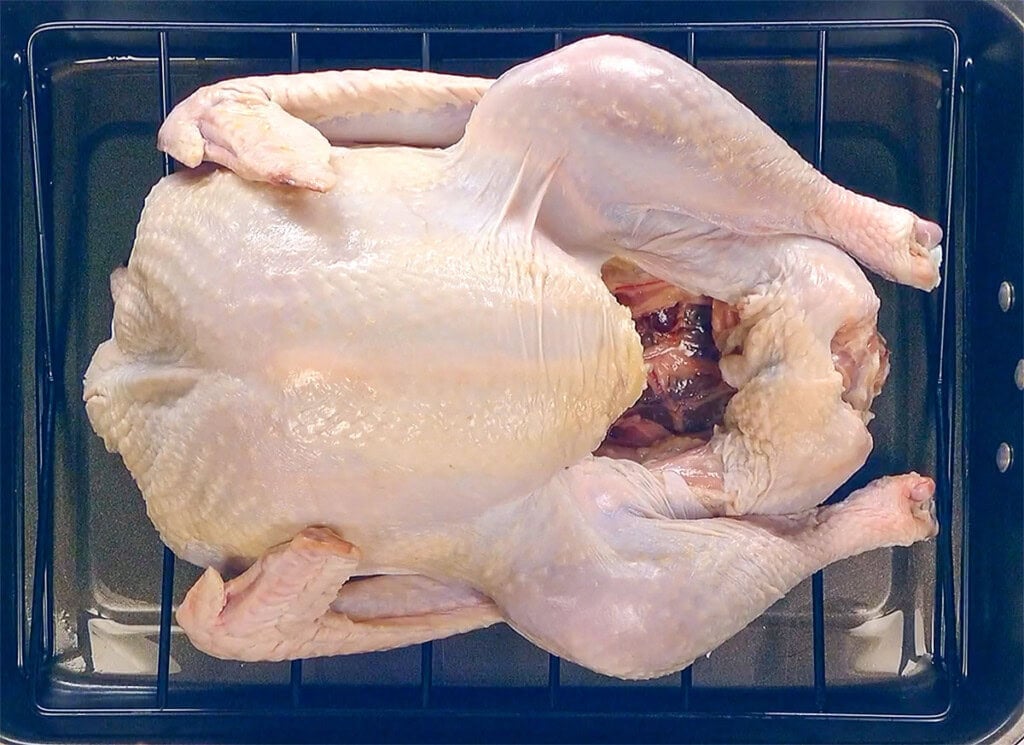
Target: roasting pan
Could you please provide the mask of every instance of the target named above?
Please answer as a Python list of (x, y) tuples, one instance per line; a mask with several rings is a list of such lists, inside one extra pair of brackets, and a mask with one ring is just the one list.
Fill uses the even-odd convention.
[[(1024, 735), (1024, 415), (1022, 77), (1022, 5), (996, 2), (718, 3), (358, 3), (4, 2), (2, 6), (0, 277), (0, 740), (13, 742), (130, 741), (211, 742), (294, 741), (1018, 742)], [(81, 402), (81, 377), (93, 350), (110, 332), (109, 272), (127, 259), (143, 197), (171, 164), (153, 147), (156, 129), (169, 107), (203, 83), (240, 74), (376, 66), (490, 75), (582, 36), (604, 31), (636, 36), (689, 59), (731, 91), (835, 181), (911, 209), (946, 228), (943, 285), (930, 296), (872, 279), (883, 301), (880, 327), (892, 348), (892, 372), (871, 427), (877, 444), (870, 461), (835, 498), (883, 473), (914, 469), (936, 476), (941, 535), (933, 542), (868, 554), (834, 566), (803, 584), (729, 642), (679, 675), (632, 685), (599, 676), (539, 651), (503, 626), (393, 652), (288, 664), (223, 662), (198, 654), (173, 624), (172, 609), (199, 572), (162, 548), (128, 472), (90, 431)]]

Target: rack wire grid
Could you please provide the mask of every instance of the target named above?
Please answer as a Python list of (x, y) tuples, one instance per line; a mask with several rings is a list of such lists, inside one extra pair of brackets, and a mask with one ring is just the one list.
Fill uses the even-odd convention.
[[(758, 720), (771, 732), (771, 722), (855, 722), (865, 726), (898, 726), (903, 722), (939, 721), (955, 702), (960, 661), (954, 551), (962, 551), (951, 531), (955, 478), (953, 442), (957, 366), (950, 351), (956, 334), (955, 283), (954, 179), (957, 167), (959, 41), (953, 28), (936, 20), (893, 21), (651, 24), (602, 27), (457, 29), (420, 26), (298, 25), (230, 23), (132, 23), (110, 22), (54, 23), (37, 28), (26, 47), (30, 97), (31, 152), (38, 240), (36, 302), (37, 328), (35, 379), (37, 514), (30, 598), (18, 598), (23, 614), (19, 642), (37, 709), (55, 717), (82, 715), (131, 719), (140, 713), (174, 720), (177, 732), (186, 732), (196, 721), (238, 723), (242, 717), (272, 718), (279, 726), (310, 725), (344, 715), (349, 722), (385, 712), (393, 722), (434, 720), (435, 732), (454, 732), (439, 723), (459, 716), (514, 727), (522, 713), (534, 719), (570, 719), (580, 736), (623, 722), (643, 721), (643, 713), (657, 712), (661, 721), (687, 721), (693, 732), (738, 732)], [(55, 403), (59, 394), (56, 367), (64, 345), (54, 323), (52, 183), (49, 174), (52, 143), (48, 131), (47, 70), (38, 53), (40, 43), (58, 35), (73, 55), (75, 39), (89, 38), (91, 53), (107, 38), (131, 32), (155, 40), (158, 56), (134, 62), (156, 65), (160, 121), (172, 106), (172, 70), (183, 58), (174, 57), (175, 43), (199, 35), (252, 34), (280, 39), (291, 72), (301, 70), (303, 44), (314, 37), (351, 38), (366, 34), (391, 35), (418, 43), (421, 69), (432, 70), (432, 44), (438, 36), (492, 39), (524, 33), (546, 36), (551, 50), (581, 36), (597, 33), (659, 34), (692, 64), (701, 67), (701, 45), (719, 35), (758, 34), (770, 40), (783, 33), (815, 35), (813, 164), (821, 169), (828, 141), (827, 107), (831, 34), (853, 32), (885, 40), (895, 31), (946, 35), (949, 55), (942, 63), (941, 133), (942, 225), (947, 236), (936, 327), (934, 374), (929, 384), (936, 430), (937, 510), (942, 529), (934, 545), (935, 590), (932, 635), (933, 660), (943, 693), (938, 708), (909, 713), (897, 698), (870, 707), (832, 691), (827, 680), (823, 573), (814, 574), (811, 593), (813, 688), (778, 699), (718, 699), (694, 686), (690, 667), (679, 674), (677, 692), (667, 698), (662, 691), (646, 705), (647, 688), (632, 700), (567, 690), (561, 683), (562, 663), (550, 656), (546, 688), (503, 700), (500, 693), (475, 703), (471, 697), (448, 696), (433, 683), (433, 644), (421, 645), (419, 685), (414, 695), (372, 697), (363, 701), (304, 686), (302, 661), (291, 662), (289, 685), (204, 704), (195, 695), (178, 695), (170, 680), (173, 594), (176, 558), (167, 548), (163, 552), (156, 672), (149, 683), (93, 688), (74, 696), (54, 696), (48, 672), (54, 651), (54, 471)], [(175, 164), (163, 154), (162, 173), (171, 174)], [(210, 681), (204, 690), (215, 690), (217, 681)]]

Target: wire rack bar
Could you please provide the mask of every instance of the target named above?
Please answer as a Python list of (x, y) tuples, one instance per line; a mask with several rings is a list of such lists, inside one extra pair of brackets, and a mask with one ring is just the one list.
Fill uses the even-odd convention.
[[(692, 709), (693, 672), (692, 664), (680, 671), (680, 680), (681, 698), (680, 703), (681, 707), (684, 711)], [(697, 68), (696, 57), (696, 34), (693, 30), (686, 32), (686, 61), (692, 66)]]
[(725, 22), (616, 24), (580, 24), (563, 26), (535, 25), (488, 26), (469, 28), (453, 28), (449, 26), (388, 24), (305, 24), (210, 22), (62, 21), (42, 24), (35, 29), (29, 39), (29, 47), (39, 34), (56, 30), (91, 31), (167, 31), (288, 34), (294, 32), (304, 34), (342, 34), (389, 33), (406, 34), (455, 33), (463, 35), (488, 34), (550, 33), (675, 32), (723, 33), (772, 31), (815, 32), (825, 30), (902, 30), (941, 29), (955, 37), (956, 31), (945, 21), (923, 18), (918, 19), (806, 21)]
[[(420, 645), (421, 652), (420, 663), (420, 703), (423, 708), (429, 708), (431, 703), (433, 682), (433, 642), (426, 642)], [(430, 33), (425, 31), (420, 34), (421, 43), (420, 47), (421, 55), (421, 70), (429, 72), (431, 68), (430, 47)]]
[[(299, 659), (290, 661), (289, 676), (289, 691), (291, 704), (293, 708), (301, 707), (302, 699), (303, 673), (303, 661)], [(289, 34), (290, 48), (290, 72), (297, 73), (300, 69), (300, 54), (298, 33), (293, 31)]]
[(427, 642), (420, 645), (420, 704), (422, 708), (429, 708), (431, 704), (433, 684), (433, 642)]
[(955, 361), (949, 351), (957, 330), (955, 281), (956, 273), (952, 268), (956, 258), (955, 236), (953, 229), (953, 203), (956, 156), (956, 130), (959, 100), (957, 94), (960, 51), (958, 38), (953, 34), (952, 63), (948, 71), (947, 88), (943, 103), (947, 122), (944, 155), (946, 172), (943, 193), (944, 259), (941, 272), (940, 326), (934, 400), (936, 411), (936, 515), (941, 529), (936, 541), (936, 595), (933, 632), (935, 659), (946, 669), (952, 686), (956, 684), (960, 669), (957, 635), (953, 560), (952, 524), (953, 502), (955, 407), (952, 402), (955, 392)]
[[(14, 587), (14, 601), (18, 616), (15, 628), (16, 638), (16, 663), (19, 668), (25, 667), (29, 648), (29, 637), (25, 612), (27, 599), (25, 593), (26, 552), (25, 539), (27, 525), (24, 492), (24, 478), (22, 469), (17, 469), (14, 475), (14, 484), (12, 488), (13, 509), (10, 526), (13, 534), (12, 539), (15, 555), (17, 560), (16, 571), (17, 580)], [(24, 452), (24, 433), (18, 427), (16, 437), (16, 452)], [(4, 518), (0, 517), (0, 523)]]
[[(558, 707), (561, 682), (561, 661), (559, 657), (550, 653), (548, 657), (547, 680), (547, 697), (548, 707), (553, 710)], [(553, 40), (552, 49), (557, 50), (561, 48), (563, 44), (563, 31), (555, 31), (553, 35)]]
[(290, 701), (293, 708), (298, 708), (302, 703), (303, 669), (303, 661), (299, 659), (290, 661), (289, 676), (289, 687)]
[(430, 32), (425, 32), (421, 34), (421, 69), (428, 72), (431, 68), (430, 47)]
[(548, 704), (549, 708), (554, 709), (558, 707), (560, 695), (561, 679), (561, 660), (557, 655), (549, 654), (548, 659), (547, 685), (548, 697)]
[(49, 467), (54, 444), (56, 383), (54, 343), (50, 223), (51, 200), (43, 199), (42, 195), (51, 193), (52, 182), (45, 177), (49, 162), (44, 163), (43, 140), (39, 112), (44, 103), (46, 82), (39, 82), (32, 57), (28, 54), (28, 66), (32, 112), (30, 128), (33, 185), (36, 193), (37, 267), (36, 331), (37, 337), (35, 362), (36, 372), (36, 467), (37, 489), (36, 543), (33, 565), (32, 608), (29, 629), (29, 670), (34, 695), (38, 694), (42, 668), (51, 656), (53, 647), (53, 591), (52, 582), (54, 513), (52, 473)]
[[(164, 547), (162, 557), (157, 671), (156, 678), (156, 699), (158, 708), (165, 708), (167, 704), (169, 681), (169, 669), (174, 576), (175, 572), (175, 556), (169, 548)], [(158, 39), (159, 43), (159, 89), (160, 123), (165, 120), (170, 110), (171, 100), (170, 66), (168, 46), (168, 31), (160, 31)], [(170, 175), (173, 169), (172, 161), (168, 154), (162, 153), (162, 165), (164, 177)]]
[[(960, 103), (961, 111), (960, 122), (963, 135), (961, 142), (963, 177), (962, 184), (977, 184), (978, 154), (978, 138), (974, 123), (974, 106), (968, 94), (968, 98)], [(971, 590), (969, 573), (962, 570), (958, 604), (954, 610), (955, 616), (960, 622), (959, 628), (953, 630), (957, 637), (957, 652), (960, 661), (959, 676), (967, 676), (969, 663), (965, 642), (969, 637), (970, 616), (967, 611)], [(973, 189), (967, 189), (961, 204), (958, 223), (962, 226), (976, 224), (977, 206), (977, 195)], [(964, 59), (960, 85), (962, 92), (973, 91), (974, 71), (974, 60), (968, 57)], [(962, 530), (959, 552), (960, 566), (967, 567), (970, 550), (970, 532), (965, 526)], [(970, 515), (970, 489), (961, 489), (962, 509), (963, 516)], [(965, 446), (962, 451), (959, 473), (965, 475), (968, 468), (968, 452)], [(953, 572), (949, 572), (951, 585)], [(947, 220), (948, 225), (952, 224), (951, 220)], [(965, 477), (961, 483), (966, 483)]]
[[(825, 654), (824, 594), (823, 571), (818, 571), (811, 576), (813, 672), (815, 709), (825, 711), (826, 685)], [(828, 30), (819, 30), (818, 35), (818, 47), (816, 65), (815, 108), (815, 146), (813, 162), (816, 169), (822, 171), (824, 148), (826, 99), (827, 95)]]

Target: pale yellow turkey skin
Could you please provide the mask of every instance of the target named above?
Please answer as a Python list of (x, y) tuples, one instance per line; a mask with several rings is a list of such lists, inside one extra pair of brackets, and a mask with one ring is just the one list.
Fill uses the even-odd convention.
[(206, 168), (170, 176), (156, 185), (146, 201), (128, 267), (112, 279), (115, 302), (112, 338), (101, 346), (84, 377), (88, 417), (110, 451), (119, 451), (146, 499), (148, 512), (164, 541), (181, 556), (200, 565), (246, 564), (310, 524), (328, 525), (354, 542), (468, 519), (497, 504), (529, 493), (597, 447), (613, 420), (641, 394), (645, 379), (641, 346), (627, 309), (617, 304), (597, 275), (555, 247), (484, 211), (445, 210), (450, 155), (401, 147), (337, 151), (338, 187), (325, 194), (249, 182), (225, 170)]

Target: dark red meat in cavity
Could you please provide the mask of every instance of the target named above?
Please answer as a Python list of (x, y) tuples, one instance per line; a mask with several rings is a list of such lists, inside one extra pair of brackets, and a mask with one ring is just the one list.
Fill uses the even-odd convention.
[(734, 322), (730, 307), (704, 296), (696, 296), (646, 273), (630, 263), (615, 258), (602, 268), (602, 278), (619, 302), (630, 308), (636, 328), (644, 348), (644, 358), (649, 366), (647, 386), (638, 401), (613, 424), (598, 453), (644, 460), (665, 449), (680, 451), (696, 446), (709, 439), (715, 425), (721, 423), (725, 407), (735, 390), (723, 381), (718, 364), (720, 354), (713, 338)]

